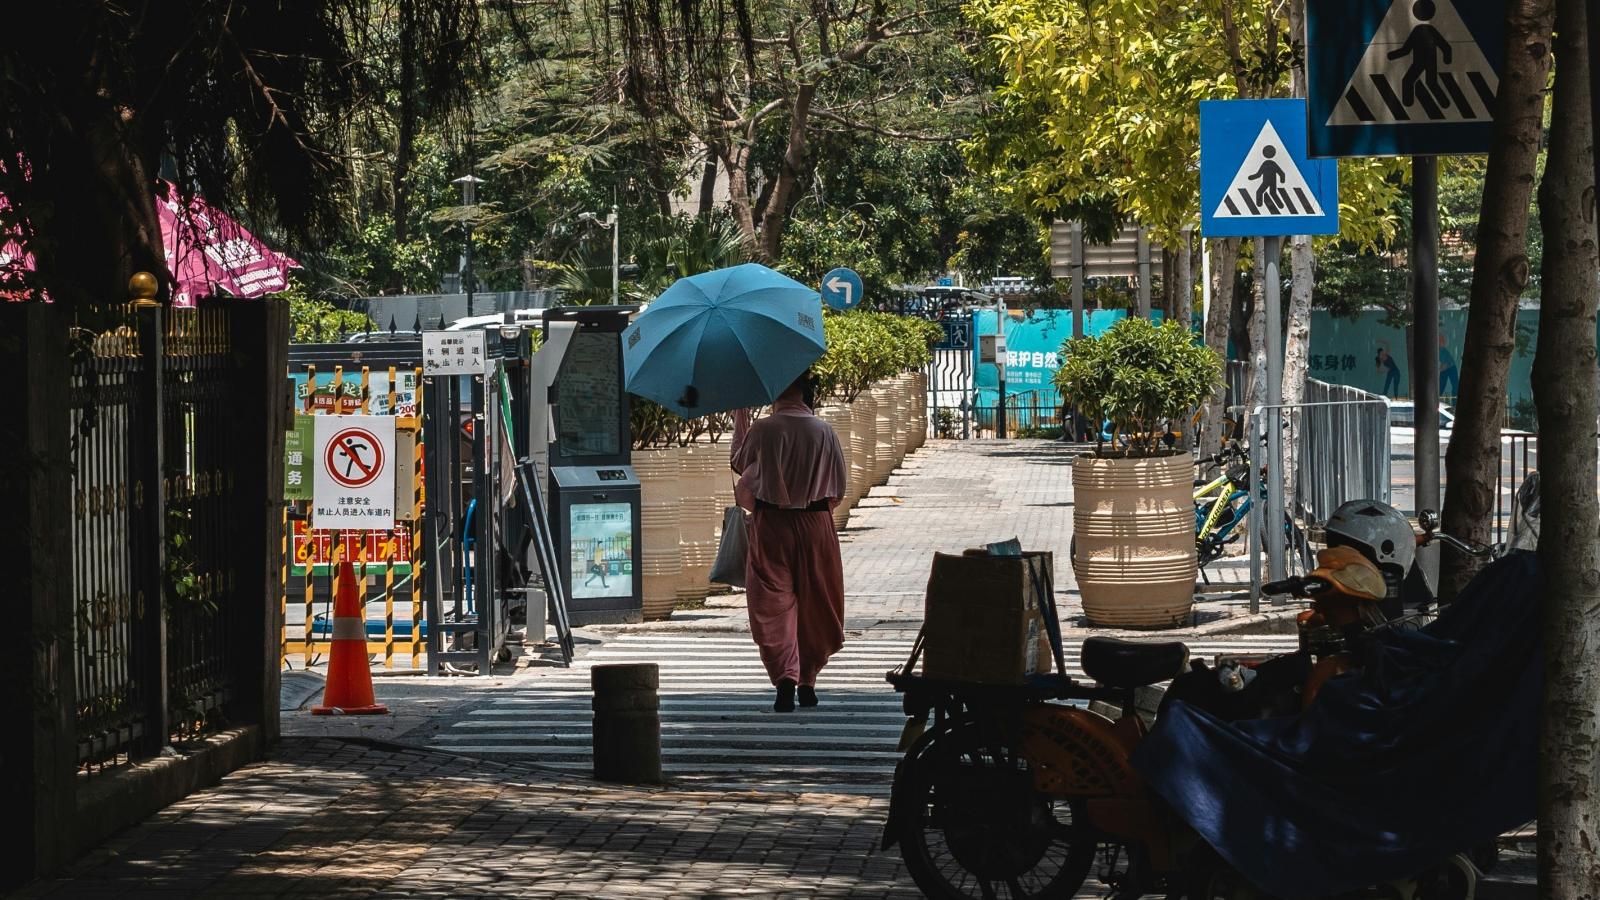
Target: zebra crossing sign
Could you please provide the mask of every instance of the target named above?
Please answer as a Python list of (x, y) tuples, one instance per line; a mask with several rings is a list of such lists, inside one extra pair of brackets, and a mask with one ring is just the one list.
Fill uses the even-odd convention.
[(1312, 156), (1450, 155), (1487, 152), (1492, 130), (1492, 117), (1504, 55), (1504, 21), (1507, 0), (1308, 0), (1306, 31), (1310, 148)]
[(1333, 234), (1339, 231), (1336, 161), (1309, 159), (1306, 150), (1306, 108), (1304, 100), (1266, 100), (1201, 101), (1200, 106), (1202, 230), (1207, 237), (1252, 237)]

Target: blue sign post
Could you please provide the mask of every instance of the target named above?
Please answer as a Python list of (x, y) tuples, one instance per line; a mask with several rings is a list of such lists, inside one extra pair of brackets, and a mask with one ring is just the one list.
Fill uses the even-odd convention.
[(1304, 100), (1275, 100), (1202, 101), (1200, 105), (1202, 230), (1206, 237), (1248, 237), (1335, 234), (1339, 231), (1338, 211), (1337, 164), (1332, 161), (1308, 158)]
[(1265, 315), (1266, 401), (1251, 421), (1272, 423), (1265, 427), (1268, 464), (1266, 518), (1262, 520), (1258, 506), (1253, 528), (1261, 540), (1252, 540), (1252, 601), (1258, 601), (1260, 590), (1259, 546), (1266, 544), (1272, 581), (1283, 580), (1286, 571), (1282, 529), (1275, 526), (1284, 519), (1282, 428), (1276, 426), (1281, 414), (1282, 327), (1279, 296), (1281, 241), (1282, 236), (1338, 233), (1337, 161), (1312, 159), (1307, 155), (1305, 106), (1304, 100), (1201, 101), (1200, 103), (1202, 232), (1208, 237), (1256, 237), (1257, 260), (1264, 266)]
[(1469, 154), (1488, 152), (1492, 130), (1492, 112), (1504, 61), (1506, 0), (1306, 0), (1306, 46), (1311, 154), (1318, 157)]
[(840, 267), (829, 271), (822, 279), (819, 291), (825, 303), (836, 309), (853, 309), (862, 301), (864, 291), (862, 279), (852, 269)]

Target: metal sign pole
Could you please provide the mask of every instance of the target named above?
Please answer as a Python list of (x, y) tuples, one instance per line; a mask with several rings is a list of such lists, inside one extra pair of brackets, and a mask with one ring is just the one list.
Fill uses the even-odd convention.
[(1074, 221), (1071, 225), (1072, 266), (1071, 301), (1073, 320), (1073, 338), (1082, 338), (1085, 332), (1084, 283), (1086, 270), (1085, 245), (1082, 221)]
[[(1413, 341), (1411, 365), (1414, 406), (1415, 462), (1415, 511), (1438, 510), (1440, 503), (1439, 400), (1438, 275), (1437, 256), (1439, 236), (1437, 158), (1430, 156), (1412, 157), (1412, 207)], [(1436, 584), (1438, 569), (1438, 546), (1418, 548), (1418, 557), (1425, 575)]]
[[(1250, 550), (1250, 608), (1252, 615), (1259, 612), (1262, 582), (1261, 553), (1263, 506), (1257, 499), (1258, 490), (1256, 480), (1259, 476), (1259, 465), (1253, 463), (1246, 488), (1249, 492), (1250, 513), (1247, 519), (1247, 538)], [(1252, 456), (1259, 460), (1257, 448), (1262, 446), (1259, 429), (1251, 438)], [(1258, 429), (1264, 417), (1259, 406), (1255, 410), (1256, 414), (1246, 421)]]
[(996, 364), (998, 384), (997, 417), (995, 437), (1002, 440), (1008, 438), (1007, 421), (1008, 409), (1006, 380), (1008, 357), (1004, 342), (1005, 338), (1006, 309), (1004, 299), (999, 297), (996, 301)]
[(1266, 405), (1271, 410), (1261, 421), (1267, 432), (1267, 509), (1263, 530), (1268, 556), (1270, 579), (1276, 581), (1286, 577), (1284, 553), (1283, 430), (1281, 426), (1283, 334), (1280, 301), (1280, 255), (1282, 239), (1278, 237), (1265, 237), (1258, 245), (1264, 255), (1265, 291)]

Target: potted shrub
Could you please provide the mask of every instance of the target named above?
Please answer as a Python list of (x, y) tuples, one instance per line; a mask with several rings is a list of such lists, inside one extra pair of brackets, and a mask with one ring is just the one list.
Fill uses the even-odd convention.
[(1069, 339), (1062, 347), (1063, 363), (1055, 378), (1063, 400), (1096, 423), (1110, 421), (1113, 440), (1074, 460), (1074, 531), (1072, 561), (1088, 619), (1096, 625), (1124, 627), (1168, 627), (1188, 624), (1192, 615), (1194, 581), (1197, 575), (1192, 494), (1193, 463), (1187, 451), (1166, 441), (1169, 423), (1179, 422), (1211, 394), (1222, 375), (1217, 354), (1195, 342), (1191, 333), (1176, 322), (1158, 326), (1140, 318), (1120, 320), (1100, 337)]

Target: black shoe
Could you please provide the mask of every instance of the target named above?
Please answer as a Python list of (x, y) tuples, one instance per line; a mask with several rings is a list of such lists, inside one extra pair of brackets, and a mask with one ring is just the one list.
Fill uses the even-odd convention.
[(816, 707), (819, 702), (814, 685), (801, 685), (798, 689), (798, 704), (802, 707)]
[(773, 708), (777, 712), (792, 712), (795, 708), (795, 697), (796, 685), (794, 681), (787, 679), (781, 679), (777, 685), (777, 693)]

